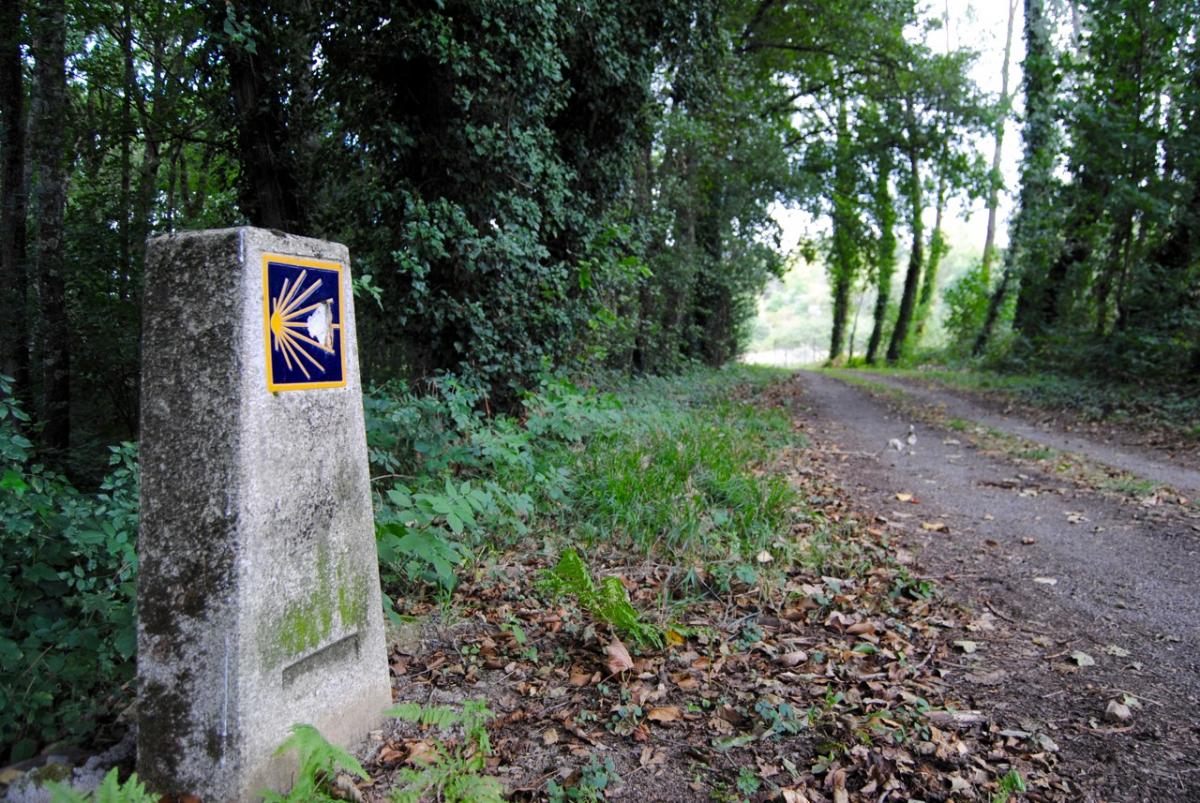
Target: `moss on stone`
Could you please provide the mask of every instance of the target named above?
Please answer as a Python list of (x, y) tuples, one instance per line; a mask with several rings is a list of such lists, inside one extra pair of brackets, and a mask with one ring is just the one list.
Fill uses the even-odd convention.
[(351, 571), (345, 558), (339, 559), (335, 584), (327, 551), (322, 544), (318, 549), (313, 590), (305, 596), (289, 604), (284, 612), (264, 634), (266, 643), (265, 656), (271, 667), (285, 660), (297, 658), (318, 648), (333, 633), (335, 612), (341, 628), (348, 630), (360, 628), (366, 623), (369, 588), (366, 576)]

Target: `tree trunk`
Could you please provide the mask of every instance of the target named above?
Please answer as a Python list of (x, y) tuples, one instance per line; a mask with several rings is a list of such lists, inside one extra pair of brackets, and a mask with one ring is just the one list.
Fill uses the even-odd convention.
[(918, 151), (915, 139), (917, 133), (910, 100), (908, 107), (909, 123), (909, 140), (908, 149), (910, 172), (909, 198), (911, 213), (912, 245), (899, 312), (886, 355), (888, 364), (895, 364), (902, 356), (915, 306), (923, 259), (923, 224), (922, 219), (923, 205)]
[(1010, 232), (1010, 244), (1005, 256), (1005, 261), (1002, 273), (1001, 280), (991, 294), (988, 307), (982, 327), (977, 337), (972, 350), (972, 356), (979, 357), (984, 353), (991, 339), (1012, 280), (1015, 264), (1017, 233), (1015, 229)]
[(858, 256), (853, 228), (856, 218), (854, 199), (855, 180), (852, 145), (845, 98), (839, 100), (837, 119), (836, 161), (834, 175), (832, 204), (833, 210), (832, 248), (830, 270), (833, 287), (833, 320), (829, 359), (831, 363), (839, 359), (843, 351), (851, 290), (857, 274)]
[[(307, 222), (292, 159), (289, 155), (289, 132), (279, 96), (292, 87), (274, 90), (270, 83), (273, 77), (265, 74), (269, 43), (257, 40), (254, 53), (243, 44), (231, 43), (224, 46), (237, 120), (237, 148), (242, 171), (240, 206), (253, 225), (304, 234)], [(223, 16), (217, 24), (223, 24)]]
[(981, 279), (983, 287), (987, 288), (991, 286), (991, 268), (995, 258), (995, 240), (997, 221), (998, 200), (1000, 188), (1003, 139), (1009, 110), (1009, 76), (1016, 4), (1016, 0), (1009, 0), (1009, 10), (1001, 77), (1002, 81), (1000, 100), (1001, 113), (994, 130), (995, 143), (991, 171), (991, 184), (987, 206), (988, 214), (981, 268)]
[(869, 338), (866, 359), (867, 363), (874, 365), (877, 361), (879, 348), (881, 343), (896, 260), (895, 208), (890, 189), (890, 180), (893, 167), (891, 150), (885, 147), (880, 156), (873, 200), (874, 214), (880, 233), (876, 251), (876, 286), (877, 292), (874, 310), (872, 331)]
[(1024, 65), (1026, 119), (1023, 134), (1025, 148), (1022, 167), (1020, 211), (1020, 232), (1025, 241), (1019, 248), (1023, 265), (1014, 323), (1016, 329), (1031, 340), (1038, 340), (1051, 324), (1048, 317), (1056, 307), (1057, 288), (1051, 288), (1049, 273), (1057, 254), (1056, 237), (1050, 217), (1053, 186), (1055, 122), (1054, 95), (1055, 67), (1049, 30), (1043, 0), (1025, 0), (1025, 27), (1026, 55)]
[(120, 260), (123, 285), (132, 270), (130, 221), (131, 213), (131, 202), (132, 142), (135, 136), (132, 111), (134, 90), (136, 83), (133, 53), (133, 36), (130, 3), (123, 3), (121, 43), (124, 71), (122, 106), (122, 123), (120, 161), (120, 216), (119, 225), (120, 247)]
[(919, 346), (936, 292), (937, 275), (941, 260), (947, 249), (943, 229), (943, 219), (946, 201), (946, 187), (944, 175), (939, 177), (935, 214), (935, 225), (930, 239), (928, 256), (915, 312), (914, 341)]
[(21, 23), (21, 3), (17, 0), (0, 4), (0, 114), (3, 120), (3, 162), (0, 168), (0, 190), (2, 197), (0, 208), (0, 373), (14, 378), (14, 396), (28, 404), (30, 385), (29, 330), (27, 315), (28, 278), (26, 260), (25, 131), (24, 89), (20, 47)]
[(70, 440), (70, 332), (66, 310), (64, 237), (63, 222), (67, 179), (66, 148), (65, 0), (40, 0), (35, 5), (33, 46), (34, 74), (31, 115), (32, 153), (36, 177), (33, 202), (37, 221), (35, 247), (39, 299), (42, 316), (41, 341), (43, 444), (57, 462), (64, 463)]

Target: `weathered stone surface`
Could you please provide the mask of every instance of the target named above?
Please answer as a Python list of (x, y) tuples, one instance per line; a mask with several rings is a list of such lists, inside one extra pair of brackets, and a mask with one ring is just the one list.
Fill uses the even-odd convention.
[[(295, 722), (313, 724), (331, 741), (349, 746), (364, 738), (391, 702), (374, 535), (348, 255), (344, 246), (250, 227), (169, 235), (151, 240), (147, 249), (143, 350), (138, 664), (139, 704), (138, 772), (152, 788), (162, 793), (199, 795), (207, 802), (252, 799), (262, 787), (286, 788), (292, 767), (271, 755)], [(266, 353), (271, 343), (264, 314), (264, 253), (340, 262), (345, 387), (269, 392)]]

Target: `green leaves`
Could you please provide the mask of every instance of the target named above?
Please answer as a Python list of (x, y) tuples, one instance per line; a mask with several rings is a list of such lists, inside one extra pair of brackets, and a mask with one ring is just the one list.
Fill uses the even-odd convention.
[(438, 740), (432, 742), (429, 753), (414, 767), (401, 769), (398, 777), (399, 787), (391, 794), (393, 803), (413, 803), (433, 797), (452, 803), (499, 803), (503, 800), (503, 788), (498, 779), (481, 774), (492, 751), (486, 725), (495, 716), (482, 700), (467, 700), (460, 710), (445, 706), (424, 706), (414, 703), (399, 704), (384, 714), (410, 722), (444, 731), (458, 726), (462, 727), (464, 738), (459, 745), (448, 745)]
[(11, 761), (28, 757), (42, 743), (89, 731), (114, 692), (131, 677), (135, 642), (134, 615), (138, 489), (135, 448), (131, 443), (111, 448), (110, 472), (95, 495), (81, 494), (63, 477), (30, 460), (28, 443), (15, 427), (25, 418), (17, 402), (5, 394), (0, 400), (0, 470), (0, 529), (5, 559), (0, 567), (0, 607), (8, 613), (0, 624), (0, 742)]
[(338, 771), (344, 771), (366, 781), (369, 777), (355, 757), (345, 750), (328, 742), (315, 727), (305, 724), (294, 724), (291, 729), (291, 735), (274, 751), (277, 756), (292, 752), (296, 753), (299, 763), (294, 784), (286, 796), (267, 790), (261, 792), (266, 803), (316, 803), (337, 800), (330, 794), (330, 786)]
[(66, 784), (55, 782), (47, 783), (46, 788), (50, 793), (50, 803), (157, 803), (161, 799), (160, 795), (149, 792), (136, 774), (132, 774), (124, 783), (119, 782), (118, 769), (114, 767), (106, 775), (100, 785), (94, 792), (87, 794), (80, 793)]
[(620, 579), (612, 576), (603, 579), (598, 587), (594, 584), (585, 563), (575, 550), (569, 549), (562, 553), (556, 566), (545, 573), (545, 583), (555, 593), (566, 593), (575, 596), (581, 607), (603, 622), (609, 625), (641, 646), (661, 647), (663, 643), (662, 630), (641, 620), (641, 616), (630, 602), (628, 593)]

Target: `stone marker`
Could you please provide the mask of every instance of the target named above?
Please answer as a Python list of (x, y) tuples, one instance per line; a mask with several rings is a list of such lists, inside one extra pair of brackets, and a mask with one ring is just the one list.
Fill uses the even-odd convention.
[(295, 761), (272, 756), (294, 723), (312, 724), (333, 743), (350, 747), (364, 739), (391, 701), (375, 544), (348, 254), (344, 246), (251, 227), (167, 235), (149, 241), (146, 258), (142, 374), (140, 569), (138, 591), (138, 773), (159, 793), (197, 795), (207, 803), (256, 799), (260, 788), (287, 789)]

